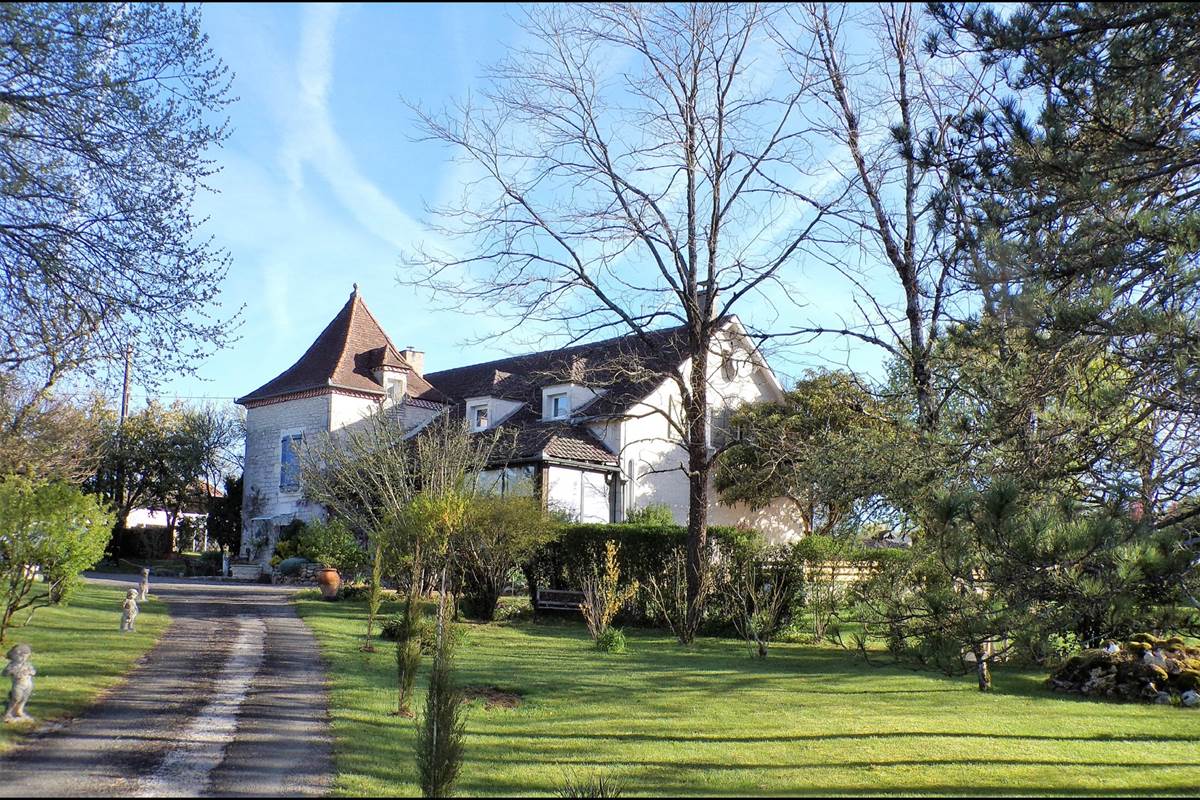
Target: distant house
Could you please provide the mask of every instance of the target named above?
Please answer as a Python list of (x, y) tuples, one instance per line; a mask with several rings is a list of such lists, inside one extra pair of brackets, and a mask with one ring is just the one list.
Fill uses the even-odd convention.
[[(496, 491), (534, 492), (545, 504), (585, 522), (621, 522), (631, 510), (653, 503), (665, 504), (682, 524), (687, 518), (688, 480), (680, 468), (687, 456), (667, 418), (682, 419), (678, 391), (666, 373), (689, 361), (681, 327), (653, 332), (647, 341), (635, 335), (431, 372), (427, 372), (422, 351), (396, 348), (355, 289), (344, 306), (293, 366), (236, 401), (247, 409), (243, 555), (267, 560), (281, 528), (296, 519), (309, 519), (323, 512), (304, 501), (295, 450), (304, 437), (339, 430), (384, 407), (412, 431), (440, 413), (460, 416), (477, 432), (502, 427), (515, 432), (515, 445), (480, 477)], [(783, 398), (780, 383), (753, 345), (735, 316), (723, 324), (711, 365), (709, 394), (714, 446), (719, 446), (730, 411), (744, 403)], [(714, 492), (710, 523), (753, 526), (775, 541), (802, 534), (800, 514), (783, 499), (759, 511), (719, 503)]]
[(209, 505), (212, 499), (224, 496), (223, 489), (201, 480), (186, 497), (178, 509), (144, 507), (131, 509), (125, 518), (123, 527), (129, 531), (160, 529), (168, 535), (162, 546), (169, 552), (178, 552), (186, 550), (210, 550), (206, 524)]

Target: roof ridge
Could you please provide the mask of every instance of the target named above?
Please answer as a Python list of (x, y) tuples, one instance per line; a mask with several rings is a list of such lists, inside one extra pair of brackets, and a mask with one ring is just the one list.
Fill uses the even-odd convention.
[[(346, 354), (347, 349), (349, 345), (350, 333), (354, 327), (354, 314), (357, 306), (361, 301), (356, 283), (352, 294), (348, 302), (349, 307), (349, 312), (346, 316), (346, 321), (343, 331), (341, 346), (333, 363), (334, 372), (336, 372), (337, 366), (341, 364)], [(325, 383), (330, 386), (334, 386), (334, 373), (326, 377)]]
[(376, 326), (383, 336), (387, 347), (390, 347), (394, 353), (405, 365), (408, 369), (413, 370), (412, 366), (403, 356), (401, 352), (394, 344), (387, 333), (385, 328), (381, 325), (362, 298), (360, 292), (356, 289), (354, 296), (357, 302), (370, 320)]
[[(597, 348), (623, 340), (639, 337), (639, 332), (631, 332), (626, 334), (592, 342), (582, 343), (561, 348), (551, 348), (544, 350), (498, 358), (493, 360), (464, 365), (426, 373), (426, 377), (439, 375), (465, 369), (479, 369), (518, 359), (529, 358), (557, 353), (563, 353), (590, 348)], [(661, 335), (677, 331), (687, 326), (680, 324), (674, 326), (645, 331), (645, 335)]]

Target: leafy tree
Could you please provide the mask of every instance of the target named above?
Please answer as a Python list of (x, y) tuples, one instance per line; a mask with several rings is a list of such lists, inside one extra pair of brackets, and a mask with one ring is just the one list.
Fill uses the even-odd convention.
[(884, 639), (895, 656), (953, 673), (975, 669), (981, 691), (990, 688), (990, 666), (996, 658), (1018, 646), (1041, 646), (1051, 636), (1070, 633), (1083, 644), (1096, 647), (1106, 638), (1125, 638), (1136, 632), (1194, 629), (1196, 621), (1183, 614), (1185, 577), (1194, 574), (1193, 554), (1181, 548), (1178, 531), (1152, 531), (1145, 520), (1133, 519), (1123, 508), (1089, 509), (1074, 501), (1026, 495), (1014, 481), (998, 481), (981, 492), (946, 492), (931, 504), (923, 520), (927, 535), (917, 541), (913, 559), (892, 562), (857, 591), (868, 634)]
[(206, 522), (210, 539), (222, 546), (227, 546), (232, 554), (240, 551), (242, 531), (242, 506), (244, 486), (244, 477), (227, 475), (224, 479), (224, 494), (210, 498)]
[(99, 398), (83, 403), (72, 402), (48, 389), (33, 386), (16, 374), (0, 372), (0, 474), (20, 474), (42, 478), (53, 478), (79, 483), (93, 474), (97, 466), (104, 406)]
[(185, 505), (206, 506), (210, 498), (207, 489), (217, 481), (230, 462), (228, 452), (239, 437), (237, 422), (223, 411), (210, 408), (189, 408), (178, 402), (168, 407), (153, 401), (141, 412), (128, 416), (122, 425), (110, 411), (104, 420), (101, 462), (92, 484), (112, 505), (117, 515), (116, 526), (121, 528), (134, 508), (156, 508), (166, 512), (168, 530), (172, 532)]
[(229, 342), (230, 320), (210, 317), (228, 259), (204, 234), (191, 210), (196, 194), (217, 169), (208, 153), (228, 135), (222, 113), (231, 101), (229, 71), (209, 47), (198, 7), (159, 4), (23, 3), (0, 6), (0, 149), (0, 312), (0, 369), (19, 369), (50, 387), (73, 369), (118, 363), (129, 357), (143, 382), (191, 369), (207, 350)]
[[(4, 640), (17, 612), (29, 608), (31, 615), (39, 605), (65, 601), (77, 584), (79, 573), (95, 564), (103, 555), (112, 527), (112, 516), (96, 496), (83, 494), (76, 488), (60, 482), (37, 481), (24, 476), (8, 476), (0, 480), (0, 600), (0, 643)], [(35, 593), (35, 567), (39, 567), (50, 587), (45, 595)]]
[(539, 548), (553, 540), (557, 534), (557, 524), (535, 497), (517, 495), (476, 497), (470, 504), (464, 526), (452, 543), (453, 554), (464, 581), (464, 599), (468, 614), (483, 620), (493, 620), (499, 599), (510, 578)]
[[(1131, 401), (1116, 418), (1126, 425), (1091, 428), (1084, 418), (1071, 427), (1081, 447), (1062, 471), (1067, 477), (1085, 476), (1095, 492), (1108, 499), (1134, 488), (1145, 513), (1164, 529), (1198, 510), (1181, 502), (1200, 488), (1200, 456), (1190, 444), (1200, 430), (1200, 375), (1193, 367), (1200, 354), (1200, 260), (1200, 104), (1196, 103), (1200, 66), (1200, 12), (1187, 4), (1059, 3), (1022, 5), (1005, 14), (982, 5), (939, 4), (933, 8), (943, 30), (930, 44), (998, 68), (1007, 88), (980, 110), (959, 120), (960, 134), (971, 142), (974, 157), (961, 163), (973, 190), (958, 212), (977, 232), (972, 270), (986, 316), (975, 351), (1027, 360), (1021, 373), (1008, 380), (996, 375), (987, 384), (1024, 388), (1025, 402), (1009, 397), (1013, 423), (990, 433), (994, 439), (1046, 441), (1042, 397), (1053, 396), (1063, 373), (1087, 382), (1084, 371), (1098, 364), (1106, 393)], [(1103, 409), (1106, 397), (1083, 394), (1086, 407)]]
[(714, 484), (725, 503), (743, 502), (753, 508), (763, 507), (778, 498), (786, 498), (798, 507), (808, 533), (829, 533), (851, 518), (863, 503), (873, 498), (887, 497), (912, 448), (906, 446), (904, 427), (895, 412), (866, 389), (855, 375), (847, 372), (815, 372), (798, 381), (781, 402), (749, 404), (734, 414), (730, 424), (741, 431), (741, 438), (720, 456)]
[(327, 507), (333, 518), (344, 522), (348, 527), (365, 535), (369, 544), (382, 558), (380, 569), (407, 580), (408, 590), (396, 641), (397, 685), (397, 714), (409, 715), (412, 689), (420, 662), (419, 594), (425, 583), (426, 572), (449, 567), (449, 541), (462, 533), (475, 483), (469, 479), (485, 466), (501, 435), (500, 431), (474, 436), (462, 420), (440, 418), (423, 427), (414, 437), (403, 426), (382, 411), (335, 435), (309, 440), (300, 453), (301, 482), (307, 497)]

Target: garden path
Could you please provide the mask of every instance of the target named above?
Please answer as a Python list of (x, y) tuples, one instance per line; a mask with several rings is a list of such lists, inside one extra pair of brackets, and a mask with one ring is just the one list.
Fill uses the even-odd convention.
[[(181, 580), (152, 583), (151, 594), (167, 602), (173, 619), (169, 629), (126, 680), (79, 717), (36, 734), (0, 760), (0, 797), (59, 796), (309, 796), (327, 794), (332, 772), (327, 690), (314, 636), (293, 611), (284, 587)], [(123, 586), (137, 579), (106, 578), (98, 581)]]

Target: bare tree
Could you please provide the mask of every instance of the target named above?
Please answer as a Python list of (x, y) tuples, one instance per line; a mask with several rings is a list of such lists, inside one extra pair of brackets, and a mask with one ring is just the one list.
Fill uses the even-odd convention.
[(431, 288), (435, 297), (475, 301), (519, 326), (530, 325), (583, 340), (603, 332), (632, 335), (633, 349), (655, 350), (654, 330), (672, 322), (683, 329), (682, 358), (658, 375), (677, 389), (682, 413), (667, 419), (685, 447), (689, 494), (687, 575), (691, 614), (700, 614), (710, 475), (714, 456), (708, 445), (710, 352), (726, 317), (753, 304), (770, 315), (774, 303), (801, 294), (785, 282), (785, 271), (807, 242), (830, 204), (803, 188), (816, 179), (807, 169), (813, 155), (798, 106), (807, 87), (789, 81), (780, 50), (767, 34), (774, 9), (754, 4), (603, 5), (536, 6), (525, 12), (528, 43), (490, 70), (488, 92), (439, 112), (416, 108), (428, 138), (451, 146), (472, 178), (460, 201), (436, 210), (447, 246), (425, 246), (406, 257), (402, 281)]
[[(830, 168), (846, 189), (846, 202), (833, 209), (819, 239), (824, 263), (844, 278), (859, 316), (836, 325), (814, 323), (792, 333), (845, 336), (876, 346), (907, 367), (922, 430), (934, 428), (947, 392), (935, 382), (934, 344), (969, 282), (961, 280), (969, 272), (972, 237), (964, 207), (957, 123), (975, 107), (984, 90), (981, 74), (959, 59), (937, 58), (922, 50), (921, 9), (907, 4), (874, 4), (857, 8), (842, 4), (810, 4), (789, 8), (773, 20), (775, 36), (789, 51), (796, 81), (806, 96), (805, 116), (824, 140), (837, 144), (830, 154)], [(866, 54), (854, 54), (845, 44), (853, 36), (859, 52), (866, 41)]]

